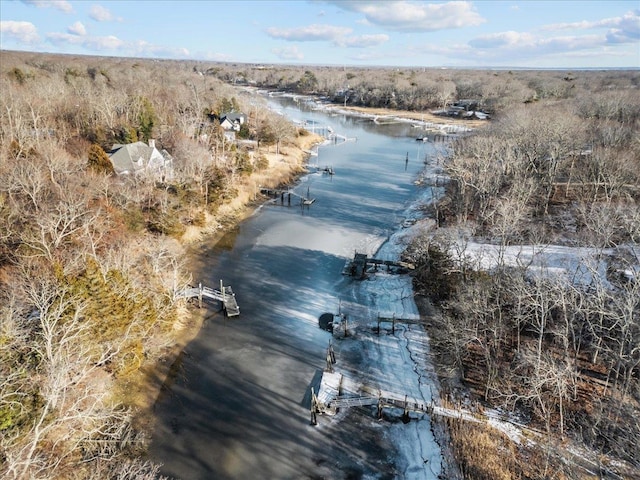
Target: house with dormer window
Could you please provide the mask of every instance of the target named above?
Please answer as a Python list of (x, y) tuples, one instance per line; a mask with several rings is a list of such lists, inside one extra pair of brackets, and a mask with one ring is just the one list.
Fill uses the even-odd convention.
[(164, 149), (158, 150), (155, 144), (155, 140), (150, 140), (146, 143), (140, 141), (126, 145), (120, 144), (114, 144), (108, 155), (116, 173), (119, 175), (147, 175), (163, 181), (173, 177), (173, 157)]

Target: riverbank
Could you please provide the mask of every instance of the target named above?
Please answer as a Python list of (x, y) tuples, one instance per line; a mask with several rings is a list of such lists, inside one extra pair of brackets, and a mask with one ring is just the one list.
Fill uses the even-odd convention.
[[(238, 194), (234, 200), (220, 208), (217, 215), (208, 217), (204, 226), (196, 228), (189, 228), (181, 240), (184, 248), (185, 270), (199, 275), (211, 268), (208, 251), (244, 220), (253, 214), (263, 201), (257, 193), (260, 187), (272, 188), (293, 183), (304, 171), (303, 166), (311, 148), (322, 140), (322, 136), (304, 135), (297, 138), (295, 144), (284, 145), (277, 156), (274, 151), (267, 151), (266, 155), (269, 162), (268, 168), (245, 179), (238, 187)], [(165, 394), (170, 394), (165, 385), (183, 373), (183, 361), (192, 352), (184, 350), (200, 333), (206, 320), (219, 315), (206, 309), (199, 310), (185, 307), (181, 313), (181, 318), (173, 333), (172, 342), (157, 362), (146, 369), (145, 380), (145, 393), (139, 406), (141, 414), (139, 418), (145, 431), (155, 430), (155, 407), (161, 404)], [(372, 118), (383, 113), (378, 109), (358, 109), (350, 110), (349, 114)], [(409, 119), (416, 112), (390, 112), (395, 116)], [(382, 440), (367, 439), (370, 445)], [(194, 282), (208, 280), (197, 278)], [(468, 124), (459, 120), (458, 124)], [(350, 461), (345, 457), (344, 462)]]

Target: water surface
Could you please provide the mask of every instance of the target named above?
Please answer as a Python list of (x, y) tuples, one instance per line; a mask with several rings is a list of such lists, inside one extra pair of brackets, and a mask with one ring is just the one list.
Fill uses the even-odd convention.
[[(352, 309), (353, 317), (371, 315), (374, 310), (397, 310), (399, 314), (417, 314), (408, 277), (356, 281), (341, 274), (345, 262), (355, 251), (393, 257), (402, 249), (403, 219), (418, 216), (417, 204), (429, 200), (430, 190), (413, 184), (428, 162), (435, 163), (434, 145), (415, 141), (416, 131), (410, 124), (376, 125), (371, 120), (310, 110), (305, 104), (279, 99), (278, 107), (288, 117), (331, 128), (349, 140), (323, 145), (309, 162), (321, 168), (332, 166), (336, 175), (315, 173), (304, 176), (293, 188), (298, 194), (316, 199), (309, 208), (298, 205), (294, 197), (291, 207), (266, 204), (221, 242), (202, 253), (207, 265), (193, 274), (195, 280), (216, 288), (221, 278), (234, 289), (242, 315), (229, 319), (213, 314), (195, 340), (187, 346), (179, 374), (156, 404), (158, 426), (151, 444), (151, 458), (163, 464), (163, 474), (186, 480), (206, 479), (392, 478), (397, 471), (405, 478), (437, 478), (439, 450), (429, 431), (428, 418), (409, 425), (380, 425), (369, 421), (367, 411), (351, 415), (349, 422), (323, 418), (318, 426), (310, 426), (309, 388), (325, 366), (326, 350), (333, 334), (318, 328), (318, 318), (324, 313)], [(373, 374), (358, 366), (363, 375), (391, 377), (394, 388), (425, 390), (425, 383), (412, 373), (390, 372), (381, 365)], [(420, 459), (412, 458), (395, 439), (405, 436), (418, 445)], [(345, 349), (343, 357), (371, 355), (371, 365), (384, 360), (379, 353)], [(415, 333), (407, 330), (390, 342), (407, 342)], [(383, 429), (400, 431), (388, 437)], [(423, 467), (430, 460), (433, 467)]]

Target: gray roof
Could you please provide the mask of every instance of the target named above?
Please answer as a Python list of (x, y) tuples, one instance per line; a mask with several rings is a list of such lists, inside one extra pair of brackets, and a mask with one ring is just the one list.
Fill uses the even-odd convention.
[(146, 171), (165, 171), (172, 168), (173, 160), (172, 156), (164, 149), (160, 151), (155, 147), (155, 142), (150, 141), (154, 147), (142, 142), (137, 142), (125, 145), (119, 144), (115, 144), (109, 154), (110, 159), (117, 174), (136, 173)]
[(109, 154), (110, 159), (117, 174), (128, 173), (133, 173), (145, 169), (148, 164), (154, 149), (147, 144), (141, 141), (125, 145), (119, 144), (115, 144)]
[(231, 112), (225, 113), (220, 115), (220, 120), (221, 122), (226, 118), (230, 120), (232, 122), (238, 122), (242, 124), (246, 121), (247, 116), (243, 113), (232, 111)]

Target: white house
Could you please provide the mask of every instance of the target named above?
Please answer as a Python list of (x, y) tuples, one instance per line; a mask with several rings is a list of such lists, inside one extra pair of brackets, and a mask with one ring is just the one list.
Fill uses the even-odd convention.
[(228, 113), (221, 115), (219, 120), (222, 128), (226, 130), (240, 131), (242, 125), (246, 122), (247, 118), (245, 114), (233, 111)]
[(133, 174), (139, 175), (143, 174), (152, 176), (158, 179), (164, 180), (173, 176), (173, 157), (165, 150), (159, 151), (155, 145), (155, 140), (149, 140), (148, 144), (141, 141), (125, 145), (119, 144), (114, 145), (108, 154), (115, 171), (118, 175)]

